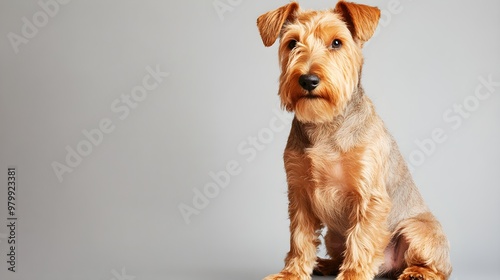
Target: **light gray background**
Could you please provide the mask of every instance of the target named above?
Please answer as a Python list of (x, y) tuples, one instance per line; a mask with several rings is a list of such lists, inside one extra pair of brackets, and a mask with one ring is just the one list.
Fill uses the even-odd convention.
[[(96, 279), (258, 279), (280, 270), (288, 245), (288, 223), (286, 211), (286, 184), (281, 156), (290, 124), (278, 131), (251, 157), (237, 148), (250, 148), (249, 137), (269, 136), (269, 122), (276, 119), (278, 66), (276, 46), (264, 48), (255, 25), (257, 16), (288, 1), (207, 0), (203, 1), (73, 1), (59, 6), (59, 10), (16, 54), (8, 38), (9, 31), (21, 35), (24, 16), (32, 22), (33, 15), (44, 10), (34, 1), (0, 1), (0, 7), (0, 279), (58, 279), (73, 280)], [(500, 1), (422, 1), (400, 0), (396, 12), (390, 12), (387, 1), (362, 1), (385, 10), (384, 25), (365, 48), (364, 87), (399, 144), (406, 159), (419, 148), (415, 141), (430, 137), (434, 129), (441, 128), (446, 136), (414, 171), (414, 177), (430, 207), (441, 221), (452, 245), (453, 279), (500, 279), (500, 87), (496, 86), (490, 97), (480, 101), (458, 126), (454, 105), (472, 101), (481, 76), (500, 83)], [(88, 156), (59, 182), (51, 166), (54, 161), (64, 163), (68, 145), (74, 149), (85, 138), (81, 131), (95, 129), (104, 118), (109, 118), (115, 127)], [(213, 181), (208, 172), (223, 171), (231, 160), (239, 164), (242, 172), (230, 178), (230, 183), (186, 224), (177, 208), (181, 202), (191, 206), (195, 190)], [(7, 272), (7, 207), (6, 172), (10, 164), (18, 167), (17, 217), (17, 273)], [(148, 73), (147, 66), (170, 73), (123, 121), (109, 106), (123, 94), (129, 95)], [(299, 1), (304, 8), (326, 8), (335, 6), (335, 1)], [(225, 3), (232, 8), (219, 16), (213, 3)], [(447, 113), (456, 118), (452, 123), (442, 117)]]

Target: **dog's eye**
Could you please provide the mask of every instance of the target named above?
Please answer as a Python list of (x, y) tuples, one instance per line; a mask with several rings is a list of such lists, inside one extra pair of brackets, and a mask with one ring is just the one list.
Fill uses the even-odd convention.
[(342, 46), (342, 42), (338, 39), (335, 39), (333, 40), (331, 45), (332, 49), (338, 49)]
[(295, 40), (291, 40), (288, 44), (288, 48), (291, 50), (295, 48), (297, 43), (297, 41)]

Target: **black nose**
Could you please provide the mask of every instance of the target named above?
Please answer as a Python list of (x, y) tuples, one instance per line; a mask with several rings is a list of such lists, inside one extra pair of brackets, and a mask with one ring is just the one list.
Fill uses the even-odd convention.
[(320, 80), (318, 76), (312, 74), (308, 74), (306, 75), (301, 75), (299, 78), (299, 83), (303, 89), (310, 91), (314, 90), (319, 84)]

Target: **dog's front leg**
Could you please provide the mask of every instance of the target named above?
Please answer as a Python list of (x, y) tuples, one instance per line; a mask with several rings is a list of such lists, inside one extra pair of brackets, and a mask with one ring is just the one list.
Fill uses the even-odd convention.
[(268, 276), (263, 280), (307, 280), (311, 279), (311, 275), (316, 261), (316, 257), (317, 247), (320, 242), (318, 238), (319, 232), (321, 225), (320, 221), (314, 216), (310, 208), (310, 204), (305, 197), (295, 192), (292, 186), (289, 190), (289, 205), (290, 227), (290, 250), (287, 255), (285, 261), (285, 267), (280, 273)]
[(380, 266), (383, 262), (383, 252), (388, 243), (390, 238), (390, 234), (387, 228), (387, 218), (390, 208), (390, 202), (387, 196), (378, 194), (364, 195), (357, 194), (353, 199), (352, 210), (349, 217), (350, 223), (350, 227), (346, 234), (346, 248), (344, 258), (337, 280), (372, 280), (377, 273)]

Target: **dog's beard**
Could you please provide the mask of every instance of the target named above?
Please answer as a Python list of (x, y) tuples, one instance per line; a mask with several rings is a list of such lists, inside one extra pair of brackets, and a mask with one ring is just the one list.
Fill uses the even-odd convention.
[(313, 123), (322, 123), (332, 121), (336, 114), (335, 107), (326, 99), (317, 95), (308, 97), (306, 96), (298, 99), (295, 104), (294, 109), (295, 114), (298, 120), (302, 122)]

